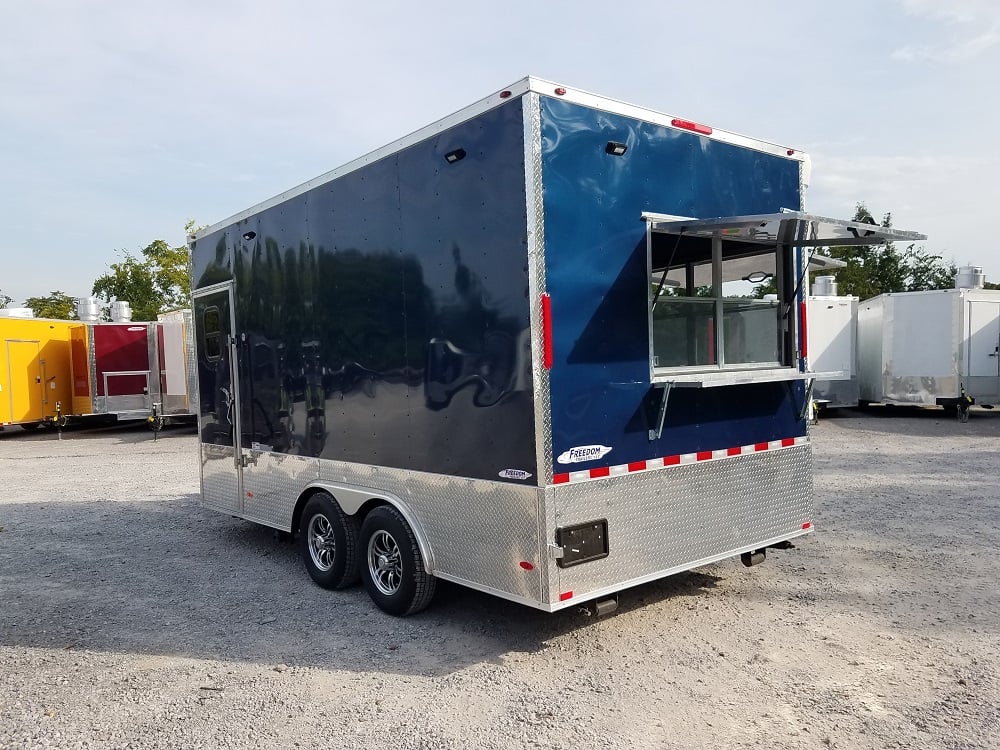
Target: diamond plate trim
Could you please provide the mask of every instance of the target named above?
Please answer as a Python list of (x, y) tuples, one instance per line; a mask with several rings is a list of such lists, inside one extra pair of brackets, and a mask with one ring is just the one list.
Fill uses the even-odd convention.
[(609, 557), (566, 569), (553, 568), (546, 600), (551, 607), (565, 605), (559, 594), (572, 591), (571, 604), (600, 592), (617, 590), (718, 559), (770, 542), (795, 537), (812, 527), (812, 458), (809, 444), (782, 449), (678, 466), (663, 470), (613, 476), (600, 481), (547, 487), (546, 496), (556, 508), (556, 523), (547, 529), (547, 539), (554, 540), (556, 527), (608, 518)]
[(246, 519), (285, 530), (291, 530), (293, 514), (298, 497), (306, 486), (319, 478), (319, 462), (316, 458), (254, 450), (242, 450), (248, 463), (243, 470), (243, 514)]
[(235, 449), (230, 446), (200, 443), (202, 499), (205, 506), (238, 516), (242, 510), (239, 496), (238, 479), (234, 463)]
[[(541, 488), (357, 464), (351, 464), (321, 459), (319, 463), (319, 481), (371, 489), (371, 498), (388, 498), (403, 505), (403, 511), (416, 521), (415, 533), (421, 534), (432, 552), (434, 575), (519, 600), (541, 601), (542, 577), (547, 567), (544, 547), (540, 546), (542, 524), (539, 517)], [(530, 563), (530, 571), (521, 567), (520, 562)], [(285, 496), (293, 498), (292, 505), (298, 493)]]
[(529, 288), (532, 361), (535, 413), (536, 457), (539, 480), (552, 474), (551, 408), (549, 374), (543, 365), (543, 336), (541, 314), (541, 298), (546, 289), (546, 277), (544, 251), (544, 212), (542, 184), (541, 119), (538, 93), (525, 94), (523, 103), (524, 133), (525, 193), (526, 197)]
[[(544, 485), (552, 474), (552, 421), (549, 371), (543, 366), (544, 352), (541, 300), (546, 288), (544, 217), (544, 201), (542, 179), (542, 136), (540, 96), (531, 91), (523, 96), (525, 187), (527, 229), (530, 314), (536, 461), (539, 484)], [(538, 549), (547, 556), (548, 550), (545, 529), (554, 526), (554, 505), (545, 502), (545, 494), (539, 493), (537, 497), (536, 517), (544, 522), (538, 523)], [(551, 565), (547, 559), (536, 567), (541, 573), (540, 589), (545, 591), (550, 587)]]

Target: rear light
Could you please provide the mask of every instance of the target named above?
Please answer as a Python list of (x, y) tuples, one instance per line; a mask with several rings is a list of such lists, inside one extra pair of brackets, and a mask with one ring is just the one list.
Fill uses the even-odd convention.
[(564, 601), (568, 600), (573, 597), (573, 593), (574, 592), (570, 591), (560, 593), (559, 598), (560, 601)]
[(546, 370), (551, 369), (553, 364), (552, 320), (551, 317), (551, 302), (550, 295), (546, 293), (541, 295), (542, 333), (543, 357), (543, 365)]
[(709, 135), (713, 134), (713, 129), (709, 126), (677, 118), (671, 120), (671, 125), (675, 127), (692, 131), (700, 134)]
[(804, 361), (808, 356), (807, 327), (807, 306), (804, 302), (800, 304), (801, 328), (800, 334), (801, 342), (801, 356)]

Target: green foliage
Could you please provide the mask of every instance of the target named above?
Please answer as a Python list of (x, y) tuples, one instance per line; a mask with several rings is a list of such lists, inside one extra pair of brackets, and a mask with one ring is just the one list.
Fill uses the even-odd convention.
[[(857, 296), (863, 300), (885, 293), (949, 288), (953, 286), (957, 268), (954, 263), (945, 263), (940, 255), (931, 254), (922, 247), (915, 249), (912, 244), (902, 253), (891, 243), (883, 245), (869, 246), (838, 246), (829, 248), (828, 255), (846, 262), (847, 267), (830, 272), (836, 279), (841, 294)], [(864, 203), (857, 203), (854, 221), (876, 224), (874, 218)], [(881, 222), (881, 227), (892, 228), (892, 218), (890, 213), (885, 213)]]
[(31, 308), (35, 317), (52, 319), (69, 320), (77, 319), (75, 311), (75, 299), (61, 291), (53, 291), (46, 297), (31, 297), (26, 300), (25, 306)]
[(93, 284), (92, 293), (106, 304), (116, 300), (129, 301), (133, 314), (133, 319), (139, 321), (155, 320), (157, 315), (161, 311), (164, 301), (155, 284), (153, 273), (149, 263), (141, 260), (125, 250), (122, 261), (110, 265), (110, 272), (99, 277)]
[[(137, 321), (153, 321), (160, 312), (188, 306), (190, 297), (189, 252), (187, 245), (172, 247), (164, 240), (155, 240), (140, 251), (141, 255), (137, 256), (128, 251), (122, 251), (122, 261), (111, 264), (109, 272), (97, 278), (91, 292), (106, 304), (116, 299), (129, 302), (133, 312), (133, 319)], [(189, 221), (185, 226), (185, 234), (189, 233), (194, 227), (194, 221)]]
[(6, 308), (13, 300), (10, 296), (5, 294), (0, 291), (0, 309)]
[(918, 291), (953, 288), (958, 269), (954, 262), (945, 263), (940, 255), (935, 255), (928, 252), (922, 247), (914, 249), (911, 244), (904, 256), (908, 274), (906, 291)]

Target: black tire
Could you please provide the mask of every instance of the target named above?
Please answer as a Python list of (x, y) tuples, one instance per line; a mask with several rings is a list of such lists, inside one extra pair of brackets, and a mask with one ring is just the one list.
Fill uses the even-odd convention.
[(361, 527), (361, 575), (363, 583), (371, 598), (380, 609), (393, 616), (407, 616), (423, 610), (431, 603), (436, 587), (436, 579), (426, 571), (414, 533), (401, 514), (392, 506), (380, 506), (369, 513)]
[(319, 492), (309, 499), (302, 514), (299, 538), (301, 555), (311, 578), (320, 586), (329, 589), (341, 589), (356, 583), (359, 578), (359, 563), (358, 528), (357, 521), (343, 512), (331, 496), (325, 492)]

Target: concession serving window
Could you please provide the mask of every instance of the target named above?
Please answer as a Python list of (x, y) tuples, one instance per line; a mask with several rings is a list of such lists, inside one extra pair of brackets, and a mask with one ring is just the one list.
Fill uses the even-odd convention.
[[(842, 245), (866, 245), (926, 239), (924, 235), (853, 221), (832, 219), (795, 211), (699, 220), (650, 213), (641, 214), (647, 226), (648, 310), (651, 382), (681, 387), (709, 387), (768, 381), (835, 377), (839, 373), (816, 373), (804, 371), (798, 345), (799, 303), (803, 299), (806, 270), (818, 248)], [(815, 256), (814, 268), (823, 256)]]

